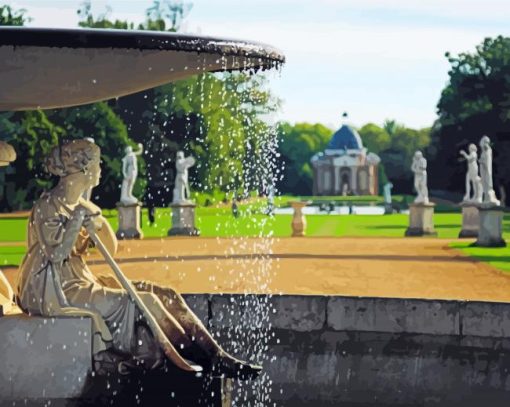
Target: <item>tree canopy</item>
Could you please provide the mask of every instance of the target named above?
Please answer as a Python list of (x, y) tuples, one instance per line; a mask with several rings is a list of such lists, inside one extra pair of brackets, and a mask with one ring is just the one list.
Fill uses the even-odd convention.
[[(91, 137), (102, 147), (103, 173), (101, 185), (95, 191), (94, 197), (101, 206), (113, 207), (118, 197), (121, 179), (120, 165), (125, 146), (141, 141), (145, 148), (135, 192), (140, 197), (145, 188), (145, 201), (151, 205), (168, 205), (172, 199), (176, 150), (182, 150), (197, 156), (197, 164), (190, 172), (193, 189), (208, 192), (227, 192), (235, 190), (244, 195), (258, 187), (259, 183), (271, 183), (275, 151), (274, 146), (275, 133), (266, 122), (266, 117), (278, 108), (280, 102), (269, 92), (265, 76), (257, 74), (223, 72), (218, 74), (201, 74), (188, 79), (113, 100), (73, 108), (0, 115), (0, 125), (9, 130), (0, 135), (2, 139), (11, 138), (15, 147), (19, 145), (20, 156), (27, 157), (26, 161), (19, 161), (8, 170), (0, 170), (0, 177), (11, 177), (5, 190), (11, 198), (3, 201), (4, 210), (28, 208), (43, 189), (51, 185), (50, 180), (39, 172), (44, 158), (53, 146), (63, 139)], [(99, 15), (93, 15), (90, 1), (84, 1), (78, 11), (80, 27), (177, 31), (181, 22), (191, 8), (191, 4), (176, 0), (156, 1), (146, 12), (146, 20), (137, 26), (130, 22), (110, 19), (111, 9)], [(18, 11), (0, 7), (0, 22), (11, 25), (21, 25), (29, 19), (23, 10)], [(21, 180), (33, 179), (34, 186), (27, 191)], [(44, 147), (35, 148), (30, 145), (44, 139)], [(33, 124), (40, 119), (39, 128)]]
[(283, 181), (278, 184), (280, 190), (284, 193), (292, 193), (300, 195), (310, 195), (312, 191), (313, 173), (312, 167), (310, 161), (313, 155), (325, 149), (332, 135), (332, 130), (321, 124), (298, 123), (294, 125), (283, 122), (278, 127), (278, 134), (280, 141), (280, 165), (283, 169)]
[(445, 54), (450, 64), (449, 81), (443, 90), (438, 105), (438, 119), (433, 128), (433, 141), (430, 152), (435, 156), (436, 169), (432, 168), (434, 182), (436, 187), (453, 190), (462, 189), (465, 166), (458, 162), (459, 150), (467, 147), (469, 143), (478, 143), (481, 137), (485, 134), (491, 138), (493, 144), (494, 158), (495, 182), (498, 186), (508, 188), (510, 177), (510, 162), (505, 158), (510, 152), (510, 38), (500, 36), (493, 38), (487, 38), (471, 52), (465, 52), (458, 55)]

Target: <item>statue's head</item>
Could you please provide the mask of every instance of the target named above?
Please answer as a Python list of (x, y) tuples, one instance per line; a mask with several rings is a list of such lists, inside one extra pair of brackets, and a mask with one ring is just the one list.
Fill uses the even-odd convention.
[(488, 136), (484, 135), (480, 140), (480, 147), (482, 147), (482, 148), (490, 146), (490, 138)]
[(477, 148), (475, 144), (471, 143), (468, 148), (469, 150), (469, 152), (477, 152)]
[(93, 187), (98, 185), (101, 171), (100, 168), (100, 149), (91, 138), (72, 140), (54, 148), (51, 152), (45, 163), (47, 171), (54, 175), (64, 178), (70, 176), (74, 176), (74, 178), (84, 183), (86, 189)]
[(176, 154), (176, 158), (177, 160), (182, 159), (184, 159), (184, 152), (182, 151), (178, 151)]
[(423, 158), (423, 156), (422, 152), (418, 150), (419, 151), (416, 151), (414, 155), (414, 159), (419, 159)]
[(16, 159), (16, 154), (14, 148), (5, 142), (4, 142), (0, 140), (0, 167), (5, 166), (9, 165), (8, 164)]
[(127, 146), (125, 149), (125, 154), (131, 154), (133, 150), (131, 146)]

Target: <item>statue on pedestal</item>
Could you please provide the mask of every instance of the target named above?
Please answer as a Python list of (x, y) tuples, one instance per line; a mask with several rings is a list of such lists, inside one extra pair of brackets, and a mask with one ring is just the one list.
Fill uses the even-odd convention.
[(138, 143), (138, 151), (134, 152), (131, 146), (126, 147), (125, 152), (126, 154), (122, 160), (122, 172), (124, 177), (121, 188), (121, 195), (120, 202), (125, 205), (130, 205), (138, 203), (138, 199), (132, 195), (133, 188), (137, 177), (138, 172), (137, 163), (137, 157), (143, 153), (143, 145)]
[[(463, 199), (464, 202), (471, 202), (482, 203), (482, 192), (483, 194), (481, 177), (479, 175), (478, 161), (477, 148), (475, 144), (470, 144), (468, 148), (469, 154), (463, 150), (460, 151), (460, 153), (465, 159), (467, 163), (466, 184), (466, 191), (465, 195)], [(472, 197), (471, 190), (472, 185), (473, 195)]]
[(479, 161), (480, 167), (480, 171), (481, 181), (483, 192), (483, 203), (489, 203), (494, 205), (499, 206), (500, 202), (496, 197), (495, 192), (493, 188), (492, 171), (492, 149), (490, 145), (490, 140), (488, 136), (484, 135), (481, 139), (479, 144), (481, 149), (481, 153)]
[(176, 168), (177, 172), (175, 180), (175, 184), (173, 192), (173, 204), (182, 204), (189, 203), (190, 192), (189, 188), (188, 177), (188, 169), (195, 164), (195, 158), (191, 156), (185, 157), (183, 151), (178, 151), (176, 155)]
[(392, 204), (392, 200), (391, 191), (393, 187), (393, 183), (389, 182), (385, 184), (383, 188), (384, 202), (386, 205), (390, 205)]
[(414, 202), (419, 203), (427, 204), (429, 203), (427, 183), (427, 162), (423, 155), (421, 151), (416, 151), (414, 155), (412, 164), (411, 169), (414, 174), (414, 186), (417, 192), (417, 196)]

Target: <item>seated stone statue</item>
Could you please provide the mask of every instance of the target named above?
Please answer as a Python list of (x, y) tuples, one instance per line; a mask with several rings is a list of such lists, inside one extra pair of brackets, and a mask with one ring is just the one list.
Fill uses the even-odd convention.
[[(94, 276), (87, 266), (84, 256), (90, 245), (90, 234), (95, 233), (113, 255), (117, 247), (115, 234), (97, 206), (83, 198), (84, 192), (100, 183), (100, 149), (93, 141), (75, 140), (54, 149), (47, 161), (47, 170), (60, 178), (56, 187), (41, 196), (32, 209), (28, 227), (28, 250), (20, 267), (18, 286), (18, 302), (23, 311), (31, 315), (52, 316), (74, 315), (91, 317), (93, 322), (93, 351), (97, 369), (110, 363), (121, 373), (128, 373), (134, 369), (155, 369), (165, 362), (163, 354), (143, 318), (142, 314), (123, 288), (108, 288)], [(135, 283), (139, 295), (170, 341), (182, 356), (199, 364), (205, 368), (230, 377), (253, 378), (260, 374), (261, 368), (236, 359), (224, 351), (186, 304), (181, 295), (170, 288), (155, 286), (149, 283)]]

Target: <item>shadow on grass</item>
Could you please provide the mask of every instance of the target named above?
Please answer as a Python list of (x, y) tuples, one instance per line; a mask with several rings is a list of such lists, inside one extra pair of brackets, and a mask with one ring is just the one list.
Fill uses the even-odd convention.
[(510, 256), (494, 256), (484, 255), (470, 254), (470, 258), (471, 257), (479, 261), (490, 263), (493, 262), (510, 262)]
[(437, 224), (439, 225), (435, 225), (435, 229), (460, 229), (461, 227), (461, 225), (455, 224)]
[(378, 225), (376, 226), (366, 226), (366, 229), (385, 230), (384, 229), (396, 230), (400, 230), (407, 229), (408, 226), (406, 225), (399, 226), (397, 225), (385, 225), (387, 226), (382, 225)]

